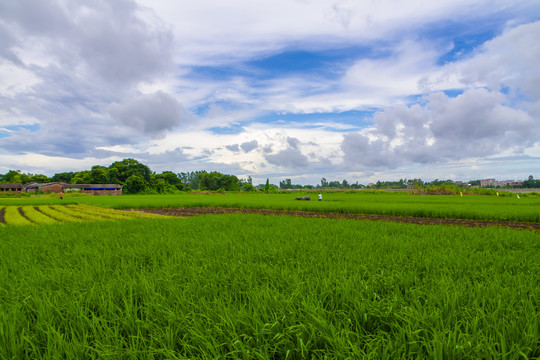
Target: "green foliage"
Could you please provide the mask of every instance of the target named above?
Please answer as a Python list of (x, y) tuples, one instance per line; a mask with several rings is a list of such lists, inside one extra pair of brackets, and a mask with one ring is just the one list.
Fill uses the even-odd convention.
[(29, 182), (43, 183), (50, 182), (50, 179), (45, 175), (40, 174), (37, 174), (30, 176), (28, 183)]
[(19, 170), (11, 170), (2, 176), (2, 182), (5, 183), (20, 183), (25, 184), (29, 182), (31, 177), (27, 174), (21, 173), (21, 171)]
[(146, 186), (146, 184), (145, 179), (141, 176), (135, 175), (131, 175), (126, 181), (123, 189), (127, 191), (128, 193), (135, 194), (144, 190)]
[[(378, 181), (372, 186), (370, 186), (370, 188), (379, 189), (407, 189), (408, 185), (408, 183), (407, 179), (401, 179), (398, 181)], [(422, 184), (422, 180), (420, 179), (414, 179), (414, 184)]]
[(91, 180), (91, 171), (87, 170), (85, 170), (78, 172), (71, 180), (71, 184), (88, 184), (92, 183)]
[(224, 174), (215, 171), (210, 173), (203, 173), (199, 183), (199, 188), (202, 190), (210, 190), (215, 191), (219, 189), (223, 189), (226, 191), (238, 191), (240, 187), (240, 182), (236, 176)]
[(540, 353), (540, 320), (539, 237), (533, 232), (491, 228), (477, 229), (443, 226), (421, 226), (378, 222), (316, 219), (270, 216), (229, 215), (180, 219), (156, 219), (110, 222), (0, 228), (2, 269), (0, 281), (0, 359), (55, 358), (287, 359), (428, 359), (537, 358)]
[(108, 169), (106, 167), (100, 166), (93, 166), (91, 170), (89, 182), (87, 183), (92, 184), (107, 184), (109, 179), (108, 173)]
[(51, 182), (62, 182), (71, 183), (71, 180), (78, 174), (75, 172), (62, 172), (64, 173), (60, 173), (54, 174), (52, 178), (51, 177)]
[(115, 174), (116, 177), (120, 183), (125, 183), (132, 176), (138, 176), (143, 178), (146, 182), (150, 182), (151, 172), (149, 167), (132, 158), (128, 158), (121, 161), (115, 162), (109, 166), (109, 170), (112, 169), (116, 169)]
[(255, 192), (256, 190), (256, 188), (250, 183), (244, 183), (242, 186), (241, 191), (248, 192)]
[(528, 188), (540, 188), (540, 180), (535, 180), (533, 176), (531, 175), (530, 175), (527, 180), (523, 182), (523, 187)]
[(264, 190), (266, 191), (264, 192), (268, 192), (270, 190), (270, 186), (269, 179), (267, 178)]
[(206, 171), (195, 171), (191, 172), (188, 172), (184, 173), (184, 172), (177, 174), (183, 185), (192, 189), (199, 189), (199, 183)]
[(177, 190), (184, 190), (184, 186), (181, 180), (178, 175), (170, 171), (166, 171), (156, 175), (157, 174), (152, 175), (152, 184), (156, 184), (154, 186), (159, 193), (171, 193)]

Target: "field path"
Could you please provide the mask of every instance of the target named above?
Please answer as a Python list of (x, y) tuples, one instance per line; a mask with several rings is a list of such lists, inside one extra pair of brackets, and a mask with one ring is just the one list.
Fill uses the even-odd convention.
[(438, 224), (474, 227), (499, 226), (517, 229), (528, 229), (536, 232), (540, 232), (540, 223), (518, 222), (479, 220), (433, 218), (381, 215), (353, 214), (319, 212), (310, 212), (283, 210), (250, 209), (230, 208), (202, 207), (192, 207), (190, 208), (165, 208), (143, 209), (132, 209), (127, 211), (134, 211), (161, 215), (183, 217), (212, 214), (228, 214), (232, 213), (251, 214), (274, 215), (282, 215), (302, 217), (310, 217), (336, 219), (370, 220), (379, 221), (388, 221), (426, 225)]

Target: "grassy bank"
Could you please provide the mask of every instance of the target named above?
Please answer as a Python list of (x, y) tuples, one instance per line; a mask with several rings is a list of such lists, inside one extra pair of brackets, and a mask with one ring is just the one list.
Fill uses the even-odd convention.
[(181, 219), (156, 219), (0, 228), (0, 358), (216, 358), (271, 359), (348, 358), (392, 359), (403, 358), (462, 359), (494, 358), (515, 359), (540, 357), (539, 309), (540, 287), (539, 235), (533, 232), (491, 228), (477, 229), (441, 226), (420, 226), (379, 222), (296, 218), (277, 216), (224, 215)]

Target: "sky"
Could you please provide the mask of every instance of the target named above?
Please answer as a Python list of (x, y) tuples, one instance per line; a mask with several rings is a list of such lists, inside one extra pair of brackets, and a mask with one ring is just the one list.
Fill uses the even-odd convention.
[(291, 179), (294, 184), (319, 184), (322, 178), (361, 184), (405, 178), (469, 180), (488, 178), (525, 180), (530, 175), (540, 177), (540, 4), (537, 0), (355, 0), (207, 0), (187, 1), (165, 0), (0, 0), (0, 174), (12, 170), (51, 176), (59, 172), (88, 170), (94, 165), (106, 165), (131, 157), (149, 166), (153, 172), (217, 171), (243, 178), (252, 177), (255, 184)]

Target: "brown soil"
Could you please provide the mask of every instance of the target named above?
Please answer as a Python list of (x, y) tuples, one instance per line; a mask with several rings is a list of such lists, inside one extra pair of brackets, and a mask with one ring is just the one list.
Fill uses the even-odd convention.
[(0, 223), (5, 223), (5, 217), (4, 219), (5, 213), (5, 208), (1, 208), (0, 211)]
[(369, 220), (382, 221), (388, 221), (426, 225), (436, 224), (451, 225), (456, 225), (473, 227), (499, 226), (520, 229), (528, 229), (536, 232), (540, 232), (540, 223), (516, 222), (477, 220), (455, 219), (429, 218), (400, 216), (378, 215), (354, 214), (330, 213), (278, 210), (254, 209), (223, 208), (203, 207), (201, 208), (171, 208), (149, 209), (135, 209), (130, 210), (148, 213), (169, 216), (186, 217), (191, 216), (211, 214), (227, 214), (234, 213), (251, 214), (274, 215), (284, 215), (302, 217), (309, 217), (339, 219)]

